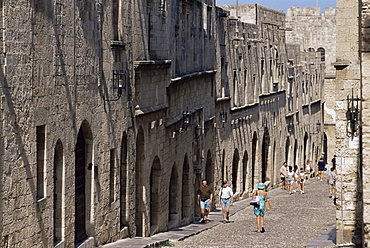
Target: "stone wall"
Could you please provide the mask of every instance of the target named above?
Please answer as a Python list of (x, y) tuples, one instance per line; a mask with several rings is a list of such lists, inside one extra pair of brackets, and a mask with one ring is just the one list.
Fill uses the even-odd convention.
[(337, 35), (336, 41), (337, 45), (337, 57), (335, 65), (336, 71), (335, 104), (336, 116), (336, 148), (339, 162), (337, 168), (338, 179), (337, 188), (337, 244), (356, 244), (361, 245), (362, 229), (362, 197), (361, 162), (360, 150), (361, 144), (361, 138), (358, 134), (351, 135), (346, 116), (348, 108), (347, 101), (347, 97), (352, 97), (352, 89), (354, 92), (354, 96), (361, 96), (361, 63), (359, 57), (360, 46), (359, 25), (358, 18), (360, 18), (359, 7), (360, 1), (345, 1), (339, 0), (337, 3), (337, 13), (336, 17)]
[(324, 69), (316, 54), (301, 51), (298, 45), (286, 45), (285, 38), (284, 13), (257, 5), (243, 5), (240, 9), (241, 18), (232, 17), (227, 9), (221, 9), (213, 5), (212, 1), (107, 1), (83, 1), (59, 0), (54, 2), (38, 1), (3, 2), (3, 27), (1, 69), (1, 100), (0, 171), (3, 177), (0, 184), (1, 242), (6, 247), (94, 247), (126, 237), (147, 236), (199, 220), (199, 209), (196, 203), (196, 191), (204, 177), (217, 194), (222, 180), (230, 181), (237, 199), (248, 197), (258, 182), (263, 181), (271, 188), (279, 185), (279, 168), (284, 161), (299, 165), (321, 153), (322, 142), (321, 129), (317, 129), (317, 122), (322, 122), (322, 93)]
[(366, 248), (370, 246), (370, 230), (369, 225), (370, 221), (369, 216), (370, 205), (369, 198), (369, 191), (370, 187), (368, 182), (370, 173), (368, 163), (369, 165), (369, 126), (366, 120), (369, 115), (369, 106), (368, 102), (370, 91), (369, 86), (369, 78), (370, 58), (368, 54), (370, 50), (369, 42), (368, 38), (370, 33), (369, 32), (369, 25), (370, 1), (362, 1), (362, 5), (361, 7), (362, 11), (361, 16), (361, 34), (362, 36), (360, 41), (362, 54), (361, 62), (362, 70), (362, 78), (360, 98), (363, 100), (361, 104), (362, 114), (361, 119), (363, 124), (362, 129), (362, 152), (359, 153), (363, 156), (363, 160), (360, 168), (360, 172), (362, 168), (362, 183), (363, 187), (362, 198), (363, 204), (362, 202), (363, 211), (362, 215), (363, 219), (363, 244)]

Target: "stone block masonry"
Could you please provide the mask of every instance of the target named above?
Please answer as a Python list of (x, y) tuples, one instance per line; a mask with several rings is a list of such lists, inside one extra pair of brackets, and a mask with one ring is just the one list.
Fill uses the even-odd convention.
[(297, 45), (287, 45), (286, 40), (285, 13), (257, 5), (244, 5), (235, 16), (232, 7), (217, 8), (212, 1), (100, 1), (74, 1), (70, 0), (0, 2), (2, 41), (0, 80), (1, 84), (0, 133), (0, 215), (0, 242), (5, 247), (95, 247), (127, 237), (148, 236), (196, 221), (200, 216), (195, 192), (205, 178), (217, 195), (222, 180), (228, 180), (235, 191), (235, 199), (246, 199), (259, 181), (276, 188), (280, 182), (279, 168), (283, 162), (300, 165), (308, 159), (316, 160), (322, 152), (322, 130), (316, 130), (316, 122), (322, 122), (322, 89), (324, 70), (316, 52), (308, 54)]

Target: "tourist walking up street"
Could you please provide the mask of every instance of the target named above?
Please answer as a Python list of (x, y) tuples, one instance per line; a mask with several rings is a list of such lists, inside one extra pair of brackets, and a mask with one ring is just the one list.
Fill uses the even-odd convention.
[(320, 158), (320, 159), (317, 165), (318, 171), (318, 177), (320, 181), (323, 181), (323, 175), (325, 171), (325, 163), (323, 159), (324, 158)]
[(228, 183), (227, 181), (223, 181), (222, 186), (219, 193), (219, 203), (221, 207), (224, 221), (222, 222), (227, 223), (229, 223), (229, 214), (230, 206), (232, 206), (233, 202), (233, 194), (234, 194), (232, 190), (228, 185)]
[(306, 178), (306, 174), (303, 168), (300, 168), (299, 177), (298, 184), (299, 182), (300, 189), (300, 193), (303, 194), (304, 194), (304, 189)]
[(311, 176), (312, 170), (311, 165), (311, 161), (308, 159), (306, 162), (305, 167), (306, 179), (308, 180)]
[(290, 195), (291, 193), (292, 195), (293, 191), (294, 180), (295, 182), (293, 167), (291, 166), (288, 167), (287, 178), (287, 182)]
[(252, 198), (253, 200), (253, 197), (258, 196), (261, 204), (254, 206), (254, 215), (256, 216), (257, 232), (259, 233), (263, 233), (265, 232), (264, 223), (265, 207), (265, 203), (268, 199), (267, 193), (265, 190), (265, 186), (262, 182), (258, 183), (257, 190), (253, 193)]
[(333, 166), (328, 174), (327, 181), (328, 186), (329, 184), (329, 192), (330, 196), (328, 197), (333, 198), (337, 197), (336, 196), (335, 191), (335, 182), (336, 178), (335, 169)]
[(287, 189), (286, 180), (287, 168), (287, 164), (285, 161), (280, 169), (281, 184), (281, 188), (283, 189)]
[(213, 198), (213, 193), (211, 187), (210, 188), (207, 184), (207, 182), (204, 178), (202, 181), (202, 186), (199, 187), (197, 195), (197, 204), (200, 205), (201, 213), (202, 223), (208, 222), (209, 221), (208, 216), (210, 211)]
[[(316, 192), (313, 194), (297, 194), (293, 197), (279, 188), (268, 190), (268, 201), (272, 203), (272, 209), (264, 213), (263, 222), (265, 233), (257, 233), (258, 228), (254, 222), (257, 218), (254, 212), (254, 207), (250, 205), (250, 198), (235, 203), (231, 211), (233, 222), (227, 225), (212, 223), (208, 223), (216, 225), (203, 231), (196, 229), (197, 235), (189, 235), (188, 231), (183, 227), (186, 237), (179, 236), (179, 229), (174, 230), (173, 237), (179, 241), (171, 241), (175, 248), (220, 248), (225, 247), (252, 248), (261, 247), (265, 248), (318, 247), (332, 248), (337, 247), (335, 244), (335, 238), (336, 208), (333, 204), (331, 199), (327, 197), (327, 187), (321, 187), (322, 183), (315, 177), (305, 183), (305, 190), (308, 192)], [(189, 226), (189, 231), (198, 228), (206, 228), (202, 225)], [(219, 220), (223, 220), (219, 211), (213, 214), (220, 217)], [(239, 212), (233, 213), (238, 208), (242, 209)], [(257, 190), (262, 193), (265, 190)]]

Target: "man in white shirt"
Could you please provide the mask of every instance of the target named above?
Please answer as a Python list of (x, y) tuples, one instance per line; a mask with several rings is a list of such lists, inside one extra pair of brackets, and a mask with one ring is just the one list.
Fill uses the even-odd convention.
[(223, 181), (221, 191), (220, 189), (219, 196), (219, 203), (221, 206), (222, 210), (222, 214), (224, 219), (223, 223), (229, 223), (229, 209), (233, 204), (233, 193), (232, 189), (228, 186), (228, 182), (227, 181)]
[(284, 162), (280, 170), (281, 181), (282, 185), (282, 189), (286, 189), (286, 182), (287, 168), (287, 164), (288, 163)]

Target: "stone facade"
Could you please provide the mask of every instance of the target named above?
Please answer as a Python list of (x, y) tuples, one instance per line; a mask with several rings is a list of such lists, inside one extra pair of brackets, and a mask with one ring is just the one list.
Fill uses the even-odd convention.
[(237, 14), (233, 14), (233, 6), (215, 7), (213, 1), (164, 1), (97, 1), (47, 0), (1, 2), (1, 95), (0, 172), (2, 179), (0, 184), (1, 244), (5, 247), (94, 247), (126, 237), (146, 236), (191, 222), (200, 217), (195, 195), (202, 178), (206, 179), (217, 194), (222, 180), (230, 180), (237, 199), (247, 197), (260, 180), (272, 187), (278, 186), (280, 180), (279, 169), (284, 161), (301, 167), (307, 159), (317, 158), (322, 152), (322, 126), (316, 123), (323, 123), (323, 87), (325, 66), (321, 61), (320, 53), (302, 51), (299, 45), (286, 43), (285, 13), (256, 5), (239, 5)]
[[(336, 61), (336, 13), (334, 7), (326, 8), (324, 13), (320, 13), (320, 8), (316, 7), (312, 8), (306, 7), (290, 7), (287, 11), (286, 26), (289, 31), (286, 38), (288, 43), (300, 44), (300, 49), (307, 52), (314, 51), (322, 52), (321, 56), (321, 60), (326, 62), (325, 63), (324, 99), (323, 97), (324, 107), (324, 141), (323, 154), (321, 155), (328, 164), (331, 164), (331, 158), (336, 154), (335, 137), (335, 125), (336, 121), (335, 108), (335, 69), (332, 64)], [(315, 163), (319, 158), (314, 158)]]
[(337, 244), (356, 244), (361, 246), (361, 241), (363, 229), (362, 223), (363, 213), (362, 209), (363, 207), (363, 187), (361, 178), (362, 157), (359, 156), (361, 148), (361, 139), (358, 133), (353, 135), (349, 132), (351, 128), (347, 119), (347, 111), (348, 109), (347, 96), (352, 97), (352, 89), (355, 96), (361, 97), (362, 92), (361, 85), (363, 85), (361, 74), (362, 67), (361, 62), (361, 38), (359, 32), (360, 28), (358, 19), (361, 18), (360, 9), (361, 1), (343, 1), (339, 0), (337, 3), (337, 37), (336, 41), (337, 45), (337, 60), (334, 64), (336, 70), (336, 85), (335, 89), (336, 113), (336, 146), (339, 163), (337, 169), (338, 176), (337, 191), (338, 202), (337, 209)]

